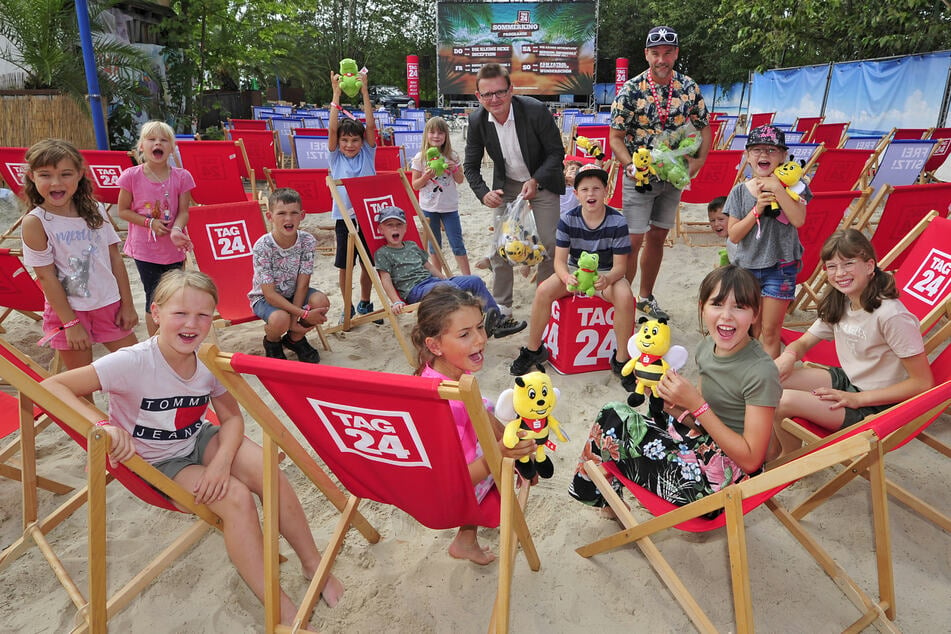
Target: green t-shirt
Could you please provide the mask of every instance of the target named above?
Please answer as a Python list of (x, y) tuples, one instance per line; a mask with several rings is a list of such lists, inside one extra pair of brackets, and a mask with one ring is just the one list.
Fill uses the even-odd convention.
[(387, 272), (390, 276), (394, 286), (401, 297), (405, 299), (409, 293), (416, 285), (433, 277), (429, 270), (424, 267), (429, 257), (414, 241), (403, 241), (403, 248), (395, 248), (388, 245), (379, 248), (374, 255), (375, 266), (378, 270)]
[(783, 390), (779, 378), (778, 370), (774, 362), (755, 339), (750, 341), (743, 349), (731, 356), (723, 357), (715, 355), (713, 339), (708, 336), (702, 340), (697, 350), (696, 362), (699, 369), (702, 395), (716, 415), (731, 429), (739, 434), (743, 434), (746, 405), (777, 407)]

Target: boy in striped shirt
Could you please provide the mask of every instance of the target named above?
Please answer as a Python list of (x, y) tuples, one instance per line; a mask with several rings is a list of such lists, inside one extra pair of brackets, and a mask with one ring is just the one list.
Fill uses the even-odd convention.
[[(518, 358), (511, 364), (510, 373), (517, 376), (525, 374), (548, 359), (548, 352), (542, 342), (542, 334), (548, 322), (553, 301), (572, 293), (567, 287), (577, 282), (572, 272), (578, 268), (578, 259), (582, 251), (599, 254), (598, 274), (594, 286), (597, 294), (614, 306), (614, 331), (618, 345), (611, 359), (612, 370), (619, 376), (622, 367), (630, 359), (626, 346), (634, 327), (634, 302), (630, 284), (624, 276), (631, 249), (626, 219), (621, 213), (605, 204), (608, 179), (606, 171), (594, 165), (587, 165), (579, 169), (575, 177), (575, 192), (580, 205), (561, 215), (556, 231), (556, 245), (554, 257), (554, 274), (538, 286), (532, 305), (527, 345), (521, 348)], [(637, 381), (632, 374), (620, 379), (626, 391), (633, 391)]]

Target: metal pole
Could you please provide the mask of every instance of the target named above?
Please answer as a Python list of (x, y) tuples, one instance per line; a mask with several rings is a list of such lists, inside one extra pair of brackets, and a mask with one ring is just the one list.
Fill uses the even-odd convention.
[(109, 145), (102, 105), (91, 33), (87, 0), (76, 0), (76, 8), (85, 72), (87, 83), (88, 98), (97, 146), (101, 150), (109, 150)]

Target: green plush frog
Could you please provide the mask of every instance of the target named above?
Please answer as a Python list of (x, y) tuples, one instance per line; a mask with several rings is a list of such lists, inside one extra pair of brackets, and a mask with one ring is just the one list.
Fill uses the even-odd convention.
[(596, 292), (594, 285), (599, 275), (598, 271), (599, 257), (598, 253), (589, 253), (583, 250), (578, 260), (578, 270), (573, 273), (576, 279), (576, 284), (567, 285), (567, 290), (592, 297)]
[(350, 58), (345, 58), (340, 61), (340, 77), (339, 84), (342, 91), (351, 98), (355, 97), (361, 90), (362, 86), (362, 80), (359, 75), (359, 71), (356, 61)]

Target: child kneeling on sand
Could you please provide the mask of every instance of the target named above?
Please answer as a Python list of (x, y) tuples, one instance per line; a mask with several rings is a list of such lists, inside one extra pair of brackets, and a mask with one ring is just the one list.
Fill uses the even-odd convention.
[[(262, 496), (263, 456), (262, 448), (244, 436), (244, 423), (236, 400), (197, 359), (196, 350), (210, 330), (217, 301), (217, 290), (209, 277), (194, 271), (173, 270), (164, 274), (155, 291), (150, 314), (160, 328), (157, 335), (141, 343), (118, 350), (87, 365), (46, 379), (42, 384), (91, 421), (98, 421), (99, 413), (83, 397), (101, 390), (109, 395), (109, 419), (96, 422), (110, 437), (109, 460), (114, 464), (139, 455), (186, 490), (194, 493), (196, 503), (205, 504), (221, 518), (226, 551), (243, 579), (263, 603), (265, 583), (262, 532), (253, 495)], [(280, 531), (298, 555), (305, 576), (312, 577), (321, 560), (301, 504), (285, 476), (280, 472)], [(321, 593), (330, 607), (336, 605), (345, 590), (340, 581), (331, 575)], [(290, 624), (297, 611), (289, 597), (281, 591), (281, 623)], [(221, 425), (216, 427), (204, 420), (208, 402), (213, 406)], [(185, 401), (189, 407), (175, 406)]]

